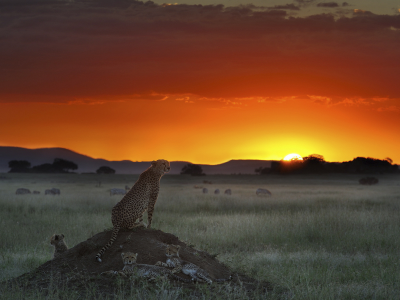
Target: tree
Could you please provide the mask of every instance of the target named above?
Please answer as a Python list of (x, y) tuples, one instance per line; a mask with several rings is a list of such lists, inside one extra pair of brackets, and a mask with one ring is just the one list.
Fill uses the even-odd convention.
[(393, 164), (393, 160), (391, 158), (387, 157), (384, 159), (391, 164)]
[(21, 173), (25, 172), (29, 172), (30, 170), (31, 163), (25, 160), (10, 160), (8, 164), (11, 169), (9, 172), (12, 173), (16, 173), (20, 172)]
[(325, 160), (323, 156), (318, 154), (311, 154), (311, 155), (304, 157), (303, 158), (303, 170), (301, 171), (308, 173), (316, 173), (325, 172)]
[(68, 170), (74, 170), (78, 169), (78, 165), (70, 161), (59, 158), (55, 158), (53, 164), (54, 167), (62, 172), (68, 172)]
[(115, 174), (116, 171), (113, 169), (107, 166), (102, 166), (98, 169), (97, 169), (96, 173), (99, 174)]
[(57, 169), (54, 165), (49, 163), (45, 163), (37, 166), (33, 166), (32, 171), (35, 173), (60, 173), (60, 169)]
[(189, 174), (193, 176), (202, 176), (206, 175), (204, 174), (202, 169), (201, 166), (188, 163), (190, 164), (185, 165), (182, 169), (180, 174)]
[(311, 154), (311, 155), (304, 157), (303, 156), (303, 161), (307, 163), (316, 164), (320, 164), (325, 162), (323, 155), (315, 154)]

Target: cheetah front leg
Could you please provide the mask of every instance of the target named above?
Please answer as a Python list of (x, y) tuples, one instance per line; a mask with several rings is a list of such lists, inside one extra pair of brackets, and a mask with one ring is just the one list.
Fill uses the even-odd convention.
[(109, 270), (111, 271), (106, 271), (99, 274), (102, 275), (120, 275), (119, 273), (122, 271), (117, 271)]
[(142, 217), (139, 221), (139, 222), (134, 223), (133, 228), (140, 227), (144, 227), (146, 228), (147, 226), (148, 225), (143, 222), (143, 218)]
[(128, 228), (131, 229), (138, 227), (145, 227), (146, 229), (147, 225), (143, 222), (143, 216), (144, 212), (141, 217), (140, 217), (138, 222), (133, 223), (131, 227)]
[(148, 223), (147, 228), (151, 228), (152, 218), (156, 201), (157, 201), (158, 193), (158, 188), (157, 191), (155, 193), (151, 194), (148, 205), (147, 213), (148, 215)]
[(172, 270), (171, 271), (172, 275), (173, 274), (180, 272), (182, 269), (182, 265), (179, 265)]
[(169, 267), (170, 266), (166, 263), (164, 263), (160, 261), (156, 262), (155, 266)]

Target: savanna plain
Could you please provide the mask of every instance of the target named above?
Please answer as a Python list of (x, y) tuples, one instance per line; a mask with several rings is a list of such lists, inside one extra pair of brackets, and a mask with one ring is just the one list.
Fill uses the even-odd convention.
[[(198, 177), (178, 175), (165, 175), (161, 180), (161, 189), (154, 213), (152, 227), (175, 235), (188, 244), (212, 254), (234, 272), (238, 272), (261, 281), (269, 281), (272, 285), (272, 290), (249, 293), (232, 289), (218, 294), (210, 294), (205, 283), (199, 299), (213, 299), (217, 297), (235, 299), (400, 299), (400, 175), (373, 175), (379, 178), (379, 185), (363, 186), (357, 182), (364, 175), (318, 175), (226, 175)], [(72, 247), (86, 240), (95, 234), (111, 228), (111, 209), (121, 199), (121, 195), (110, 196), (109, 189), (133, 185), (139, 175), (58, 174), (54, 175), (34, 174), (0, 174), (0, 281), (5, 281), (31, 271), (52, 258), (53, 249), (50, 245), (50, 237), (55, 233), (64, 233), (67, 246)], [(133, 287), (129, 297), (122, 293), (119, 299), (186, 299), (185, 292), (158, 283), (150, 290), (144, 286), (137, 288)], [(11, 289), (0, 288), (0, 298), (7, 299), (81, 299), (78, 295), (63, 296), (67, 291), (44, 295), (35, 290), (28, 294), (16, 287)], [(40, 191), (42, 194), (15, 195), (16, 189), (21, 187)], [(55, 187), (61, 189), (61, 196), (44, 195), (44, 190)], [(267, 188), (273, 196), (256, 196), (256, 188)], [(232, 189), (232, 196), (224, 195), (223, 190)], [(208, 188), (209, 194), (203, 194), (201, 186)], [(218, 195), (213, 194), (217, 187), (223, 193)], [(213, 183), (204, 185), (203, 180)]]

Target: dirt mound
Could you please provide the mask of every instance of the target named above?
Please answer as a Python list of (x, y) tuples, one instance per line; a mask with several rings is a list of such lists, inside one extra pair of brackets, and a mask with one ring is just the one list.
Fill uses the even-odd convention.
[[(6, 284), (15, 286), (16, 284), (25, 288), (47, 293), (51, 286), (58, 288), (62, 287), (76, 290), (81, 294), (88, 290), (88, 287), (95, 288), (97, 294), (111, 297), (116, 294), (117, 284), (115, 277), (100, 275), (101, 272), (112, 270), (122, 270), (123, 264), (120, 253), (128, 251), (138, 253), (138, 263), (154, 265), (158, 261), (166, 261), (165, 250), (167, 244), (181, 245), (180, 254), (182, 259), (192, 262), (205, 270), (214, 278), (228, 278), (232, 275), (231, 285), (237, 284), (247, 290), (264, 289), (270, 289), (271, 285), (267, 283), (261, 284), (255, 280), (232, 272), (228, 267), (219, 262), (211, 255), (187, 245), (175, 236), (158, 230), (138, 228), (134, 230), (121, 230), (114, 244), (102, 256), (103, 263), (99, 263), (95, 259), (96, 254), (103, 246), (107, 244), (111, 236), (112, 230), (99, 233), (65, 252), (58, 257), (49, 261), (32, 271), (10, 281)], [(172, 285), (193, 289), (198, 285), (191, 283), (187, 284), (175, 281)], [(178, 275), (184, 278), (192, 279), (180, 272)]]

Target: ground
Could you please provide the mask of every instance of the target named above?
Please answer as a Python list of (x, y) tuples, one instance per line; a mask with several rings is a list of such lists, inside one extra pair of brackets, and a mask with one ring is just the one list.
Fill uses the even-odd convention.
[[(64, 289), (68, 287), (69, 292), (87, 296), (89, 285), (90, 291), (95, 294), (96, 298), (103, 297), (115, 298), (117, 294), (121, 294), (121, 280), (125, 281), (126, 292), (132, 288), (130, 279), (117, 278), (112, 276), (100, 275), (103, 271), (114, 270), (122, 270), (123, 266), (121, 256), (122, 252), (130, 251), (138, 254), (138, 263), (154, 265), (158, 261), (166, 261), (165, 248), (167, 244), (181, 245), (180, 255), (183, 259), (192, 262), (205, 270), (214, 278), (228, 278), (232, 275), (232, 280), (225, 283), (213, 283), (213, 285), (224, 285), (240, 287), (246, 292), (259, 290), (261, 293), (268, 290), (272, 290), (272, 285), (267, 282), (259, 282), (247, 276), (236, 273), (220, 262), (216, 258), (204, 251), (198, 250), (181, 241), (176, 236), (159, 230), (139, 228), (132, 230), (121, 230), (115, 243), (104, 255), (102, 263), (98, 263), (95, 259), (96, 252), (111, 238), (111, 229), (97, 234), (85, 241), (80, 243), (54, 259), (50, 260), (37, 268), (14, 279), (2, 283), (3, 287), (16, 285), (27, 292), (32, 291), (41, 291), (45, 297), (53, 289)], [(179, 287), (186, 289), (186, 293), (196, 293), (196, 287), (200, 284), (175, 282), (171, 281), (171, 289)], [(180, 273), (176, 275), (191, 280), (190, 276)], [(201, 282), (204, 287), (212, 289), (213, 287)]]
[[(122, 199), (121, 195), (110, 196), (109, 189), (133, 185), (139, 175), (59, 174), (0, 174), (0, 282), (8, 281), (10, 285), (0, 285), (0, 298), (9, 300), (32, 299), (37, 300), (74, 299), (157, 299), (164, 300), (187, 299), (233, 299), (237, 300), (270, 299), (345, 299), (360, 300), (371, 299), (398, 300), (400, 292), (400, 174), (331, 174), (309, 175), (209, 175), (200, 177), (175, 175), (165, 175), (161, 180), (161, 188), (155, 211), (151, 230), (144, 232), (150, 237), (158, 232), (172, 234), (185, 244), (184, 249), (198, 249), (198, 253), (206, 253), (234, 273), (248, 278), (228, 284), (193, 284), (188, 286), (172, 281), (149, 283), (139, 280), (132, 286), (128, 280), (115, 278), (102, 278), (97, 272), (81, 275), (73, 270), (77, 264), (88, 269), (92, 265), (105, 270), (122, 268), (120, 245), (126, 246), (129, 234), (142, 231), (124, 231), (115, 247), (105, 253), (103, 264), (98, 266), (93, 258), (98, 250), (107, 243), (111, 233), (111, 208)], [(65, 241), (72, 250), (83, 246), (71, 263), (64, 259), (51, 261), (54, 251), (50, 241), (52, 234), (65, 234)], [(153, 245), (167, 241), (153, 238), (148, 251), (138, 249), (140, 262), (152, 255), (158, 261), (157, 253), (163, 257), (163, 251), (157, 252)], [(379, 183), (371, 186), (359, 185), (359, 179), (368, 176), (379, 178)], [(15, 195), (16, 188), (42, 191), (42, 194)], [(55, 187), (61, 190), (60, 196), (44, 195), (43, 190)], [(256, 196), (257, 187), (268, 189), (273, 196)], [(272, 290), (257, 289), (257, 282), (270, 282)], [(221, 191), (230, 188), (233, 195), (213, 194), (217, 188)], [(241, 281), (255, 283), (255, 289), (241, 287)], [(98, 297), (99, 287), (108, 296)], [(106, 266), (113, 261), (113, 251), (115, 251), (115, 266)], [(211, 193), (202, 194), (202, 187), (207, 187)], [(92, 249), (88, 241), (98, 238)], [(140, 240), (131, 245), (136, 247), (144, 242)], [(57, 272), (65, 275), (60, 282)], [(48, 271), (39, 274), (44, 267)], [(17, 286), (15, 278), (22, 284)]]

